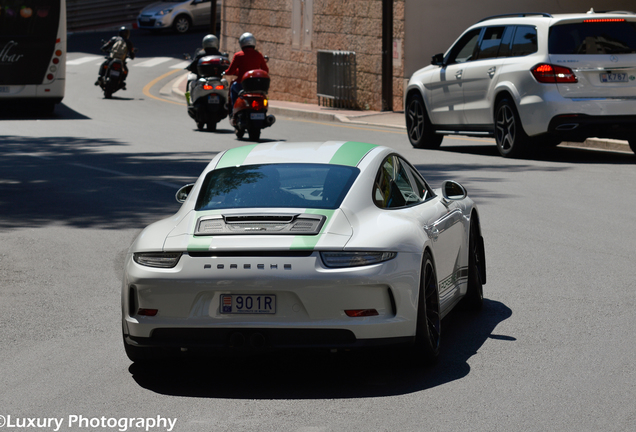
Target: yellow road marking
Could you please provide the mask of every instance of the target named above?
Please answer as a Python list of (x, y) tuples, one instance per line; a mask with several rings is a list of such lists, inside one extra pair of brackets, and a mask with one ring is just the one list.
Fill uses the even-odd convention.
[(147, 84), (143, 89), (143, 93), (147, 96), (154, 99), (175, 104), (182, 106), (186, 106), (186, 104), (159, 97), (155, 96), (150, 93), (150, 88), (151, 88), (160, 81), (169, 76), (173, 74), (181, 71), (180, 69), (176, 69), (171, 71), (156, 78)]

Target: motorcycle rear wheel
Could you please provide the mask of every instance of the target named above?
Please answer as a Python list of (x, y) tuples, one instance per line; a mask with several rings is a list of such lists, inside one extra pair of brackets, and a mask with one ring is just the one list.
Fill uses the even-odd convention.
[(208, 123), (207, 124), (207, 129), (209, 132), (213, 132), (216, 131), (217, 127), (217, 123), (215, 122), (210, 122)]
[(261, 129), (257, 128), (252, 128), (248, 130), (249, 138), (252, 141), (257, 141), (260, 139)]
[(201, 122), (197, 122), (197, 127), (199, 131), (203, 131), (205, 127), (205, 123)]

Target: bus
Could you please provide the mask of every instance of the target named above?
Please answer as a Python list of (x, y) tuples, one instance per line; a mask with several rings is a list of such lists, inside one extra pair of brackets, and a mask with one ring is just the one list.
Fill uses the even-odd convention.
[(52, 113), (56, 104), (60, 103), (64, 97), (66, 68), (66, 0), (0, 0), (0, 106), (10, 108), (20, 105), (27, 105), (28, 109), (40, 113)]

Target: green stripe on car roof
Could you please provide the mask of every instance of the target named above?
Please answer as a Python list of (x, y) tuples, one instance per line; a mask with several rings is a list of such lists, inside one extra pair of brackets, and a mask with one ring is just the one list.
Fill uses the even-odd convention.
[(218, 163), (216, 168), (223, 168), (233, 166), (237, 166), (242, 165), (245, 160), (249, 154), (258, 144), (252, 144), (254, 145), (249, 145), (235, 148), (227, 150)]
[(355, 167), (369, 151), (378, 145), (373, 144), (349, 141), (342, 144), (342, 145), (336, 152), (329, 163), (331, 164), (346, 165)]

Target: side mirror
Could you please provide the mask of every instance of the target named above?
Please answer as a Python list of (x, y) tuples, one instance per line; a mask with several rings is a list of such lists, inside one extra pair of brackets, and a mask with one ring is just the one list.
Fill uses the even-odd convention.
[(185, 202), (189, 195), (194, 185), (195, 184), (188, 184), (179, 189), (175, 195), (175, 198), (177, 202), (181, 203)]
[(442, 189), (442, 195), (446, 201), (454, 201), (461, 200), (467, 197), (467, 191), (462, 185), (457, 182), (450, 180), (443, 182)]
[(440, 53), (433, 56), (432, 57), (431, 64), (433, 65), (440, 66), (444, 66), (444, 54), (442, 53)]
[(268, 55), (264, 55), (264, 58), (267, 63), (269, 60), (269, 56)]

